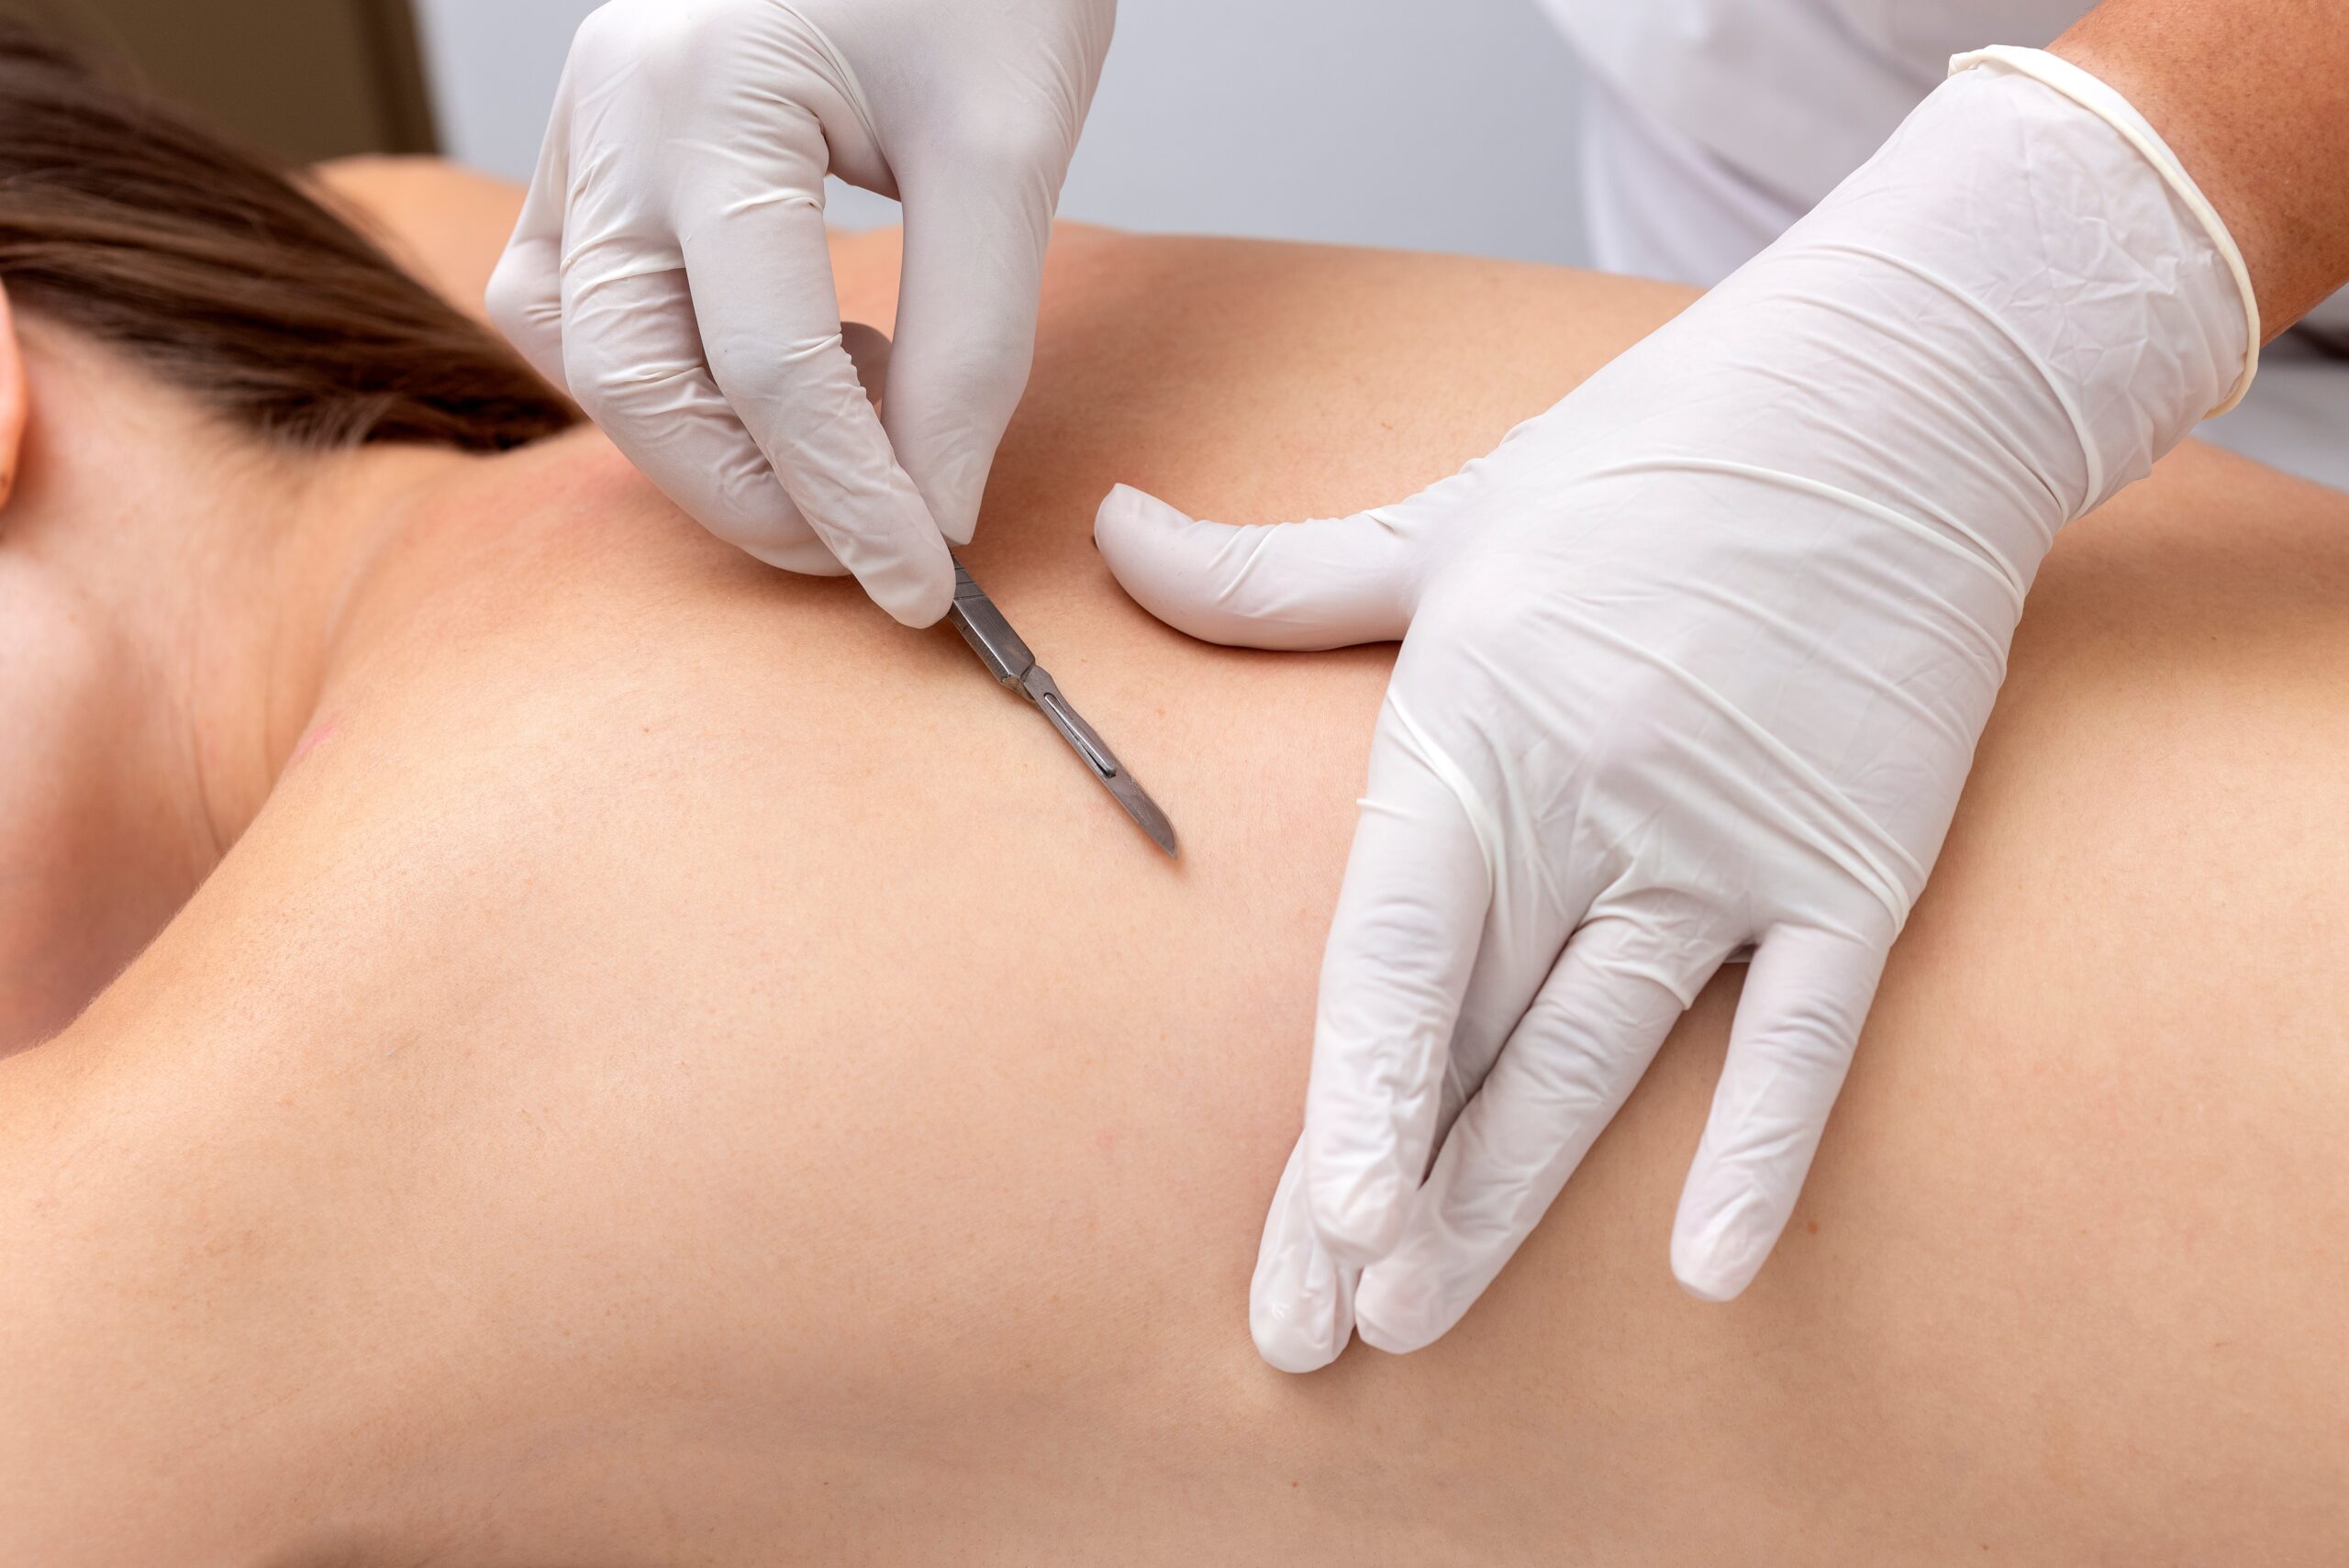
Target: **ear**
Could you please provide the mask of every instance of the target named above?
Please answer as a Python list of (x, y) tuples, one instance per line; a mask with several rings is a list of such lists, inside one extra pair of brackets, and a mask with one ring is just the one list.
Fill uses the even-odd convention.
[(18, 470), (28, 410), (27, 377), (19, 338), (5, 285), (0, 285), (0, 510), (5, 510), (13, 493)]

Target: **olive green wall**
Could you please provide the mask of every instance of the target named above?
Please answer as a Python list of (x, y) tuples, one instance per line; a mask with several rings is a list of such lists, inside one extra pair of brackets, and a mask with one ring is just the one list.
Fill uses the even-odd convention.
[(216, 120), (292, 158), (306, 161), (361, 151), (425, 152), (438, 150), (407, 0), (42, 0), (24, 9), (61, 17), (76, 30), (132, 55), (157, 87), (207, 110)]

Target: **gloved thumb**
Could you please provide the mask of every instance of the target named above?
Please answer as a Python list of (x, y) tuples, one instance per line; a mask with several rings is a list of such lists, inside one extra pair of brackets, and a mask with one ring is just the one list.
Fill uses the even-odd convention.
[(1417, 549), (1394, 508), (1379, 508), (1341, 518), (1241, 527), (1195, 519), (1141, 492), (1119, 484), (1100, 504), (1095, 539), (1113, 574), (1129, 595), (1157, 617), (1192, 636), (1220, 644), (1294, 651), (1319, 650), (1400, 639), (1408, 628), (1416, 595)]

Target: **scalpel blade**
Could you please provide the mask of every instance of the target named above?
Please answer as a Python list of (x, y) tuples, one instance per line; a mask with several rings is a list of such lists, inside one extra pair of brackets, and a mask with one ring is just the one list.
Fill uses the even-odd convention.
[(956, 593), (948, 617), (996, 681), (1039, 706), (1090, 771), (1143, 831), (1170, 857), (1180, 858), (1176, 834), (1165, 814), (1123, 767), (1096, 730), (1073, 708), (1050, 675), (991, 600), (958, 560)]
[(1180, 858), (1175, 830), (1163, 810), (1116, 758), (1101, 737), (1068, 703), (1051, 675), (1040, 665), (1031, 665), (1019, 684), (1136, 824), (1170, 857)]

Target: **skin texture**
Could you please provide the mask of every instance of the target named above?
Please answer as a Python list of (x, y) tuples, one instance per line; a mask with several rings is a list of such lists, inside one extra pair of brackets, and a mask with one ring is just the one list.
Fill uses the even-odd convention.
[(10, 765), (0, 775), (0, 1053), (60, 1029), (182, 906), (261, 807), (317, 699), (323, 648), (351, 556), (395, 518), (384, 498), (451, 461), (430, 452), (387, 450), (295, 463), (251, 449), (151, 381), (72, 335), (11, 312), (0, 297), (0, 464), (11, 477), (0, 512), (0, 734), (10, 736)]
[[(1243, 1310), (1262, 1208), (1297, 1127), (1318, 960), (1389, 652), (1264, 656), (1188, 643), (1122, 600), (1086, 541), (1094, 501), (1119, 477), (1234, 520), (1366, 505), (1449, 472), (1676, 307), (1677, 291), (1525, 266), (1072, 230), (1054, 250), (1033, 389), (1008, 438), (972, 563), (1065, 687), (1176, 818), (1186, 858), (1171, 866), (1103, 799), (1038, 717), (989, 686), (953, 636), (894, 627), (849, 584), (778, 577), (709, 539), (588, 434), (505, 459), (343, 468), (333, 510), (291, 509), (262, 559), (309, 561), (284, 592), (338, 606), (268, 670), (317, 694), (293, 726), (224, 712), (196, 730), (250, 733), (274, 783), (180, 916), (71, 1029), (0, 1068), (0, 1563), (821, 1563), (2337, 1562), (2349, 1549), (2339, 1477), (2349, 1445), (2349, 1195), (2334, 1134), (2349, 1117), (2341, 776), (2349, 740), (2349, 500), (2194, 448), (2065, 537), (2044, 570), (1956, 829), (1904, 940), (1788, 1238), (1743, 1298), (1709, 1307), (1673, 1287), (1663, 1247), (1738, 991), (1734, 971), (1710, 987), (1534, 1239), (1469, 1319), (1433, 1349), (1289, 1379), (1255, 1359)], [(847, 313), (890, 319), (894, 237), (836, 243)], [(123, 372), (29, 350), (34, 428), (49, 385), (124, 395)], [(182, 451), (117, 452), (37, 495), (52, 513)], [(0, 551), (69, 531), (28, 504)]]

